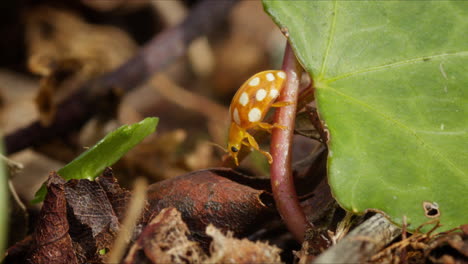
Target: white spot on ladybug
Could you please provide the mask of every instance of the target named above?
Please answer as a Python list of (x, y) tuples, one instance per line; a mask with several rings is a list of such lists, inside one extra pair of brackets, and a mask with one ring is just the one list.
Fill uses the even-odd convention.
[(277, 73), (277, 76), (282, 79), (285, 79), (286, 77), (286, 76), (285, 72), (281, 71)]
[(267, 93), (265, 89), (259, 89), (256, 93), (256, 100), (260, 102), (261, 101), (266, 98)]
[(248, 116), (248, 120), (251, 122), (256, 122), (260, 121), (261, 115), (261, 111), (257, 108), (253, 108), (249, 111)]
[(246, 106), (244, 105), (248, 104), (249, 100), (249, 97), (247, 93), (245, 92), (243, 92), (239, 98), (239, 102), (242, 106)]
[(268, 73), (267, 75), (266, 73), (266, 77), (268, 81), (274, 81), (275, 79), (274, 75), (272, 73)]
[(240, 125), (241, 122), (238, 110), (236, 107), (233, 112), (233, 118), (235, 123), (239, 125)]
[(253, 78), (251, 81), (250, 79), (249, 85), (252, 86), (257, 86), (260, 82), (260, 78), (258, 77)]
[(269, 93), (269, 96), (272, 98), (276, 98), (279, 94), (278, 90), (274, 89), (271, 89)]

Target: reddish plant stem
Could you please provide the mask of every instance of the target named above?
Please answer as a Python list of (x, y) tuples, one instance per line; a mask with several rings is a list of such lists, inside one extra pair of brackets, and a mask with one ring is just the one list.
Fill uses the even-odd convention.
[(137, 87), (156, 73), (166, 68), (166, 66), (179, 57), (185, 54), (188, 46), (196, 37), (209, 33), (221, 24), (237, 0), (228, 0), (218, 1), (206, 0), (197, 5), (182, 23), (159, 34), (148, 43), (132, 58), (114, 71), (104, 75), (83, 85), (78, 91), (68, 97), (58, 106), (57, 113), (52, 123), (46, 127), (41, 125), (39, 121), (35, 121), (26, 127), (19, 129), (5, 137), (5, 150), (8, 155), (33, 146), (39, 146), (54, 138), (63, 137), (74, 131), (78, 130), (92, 117), (106, 109), (106, 105), (112, 97), (121, 96)]
[(312, 226), (306, 219), (298, 200), (295, 189), (293, 180), (291, 164), (292, 152), (292, 137), (293, 137), (298, 94), (299, 87), (302, 69), (293, 52), (289, 42), (286, 47), (282, 69), (287, 75), (287, 80), (278, 101), (284, 101), (291, 102), (291, 105), (281, 107), (277, 109), (274, 117), (274, 122), (286, 127), (286, 129), (274, 129), (272, 133), (271, 146), (270, 150), (273, 160), (270, 170), (272, 189), (277, 208), (285, 223), (298, 242), (303, 242), (306, 229)]

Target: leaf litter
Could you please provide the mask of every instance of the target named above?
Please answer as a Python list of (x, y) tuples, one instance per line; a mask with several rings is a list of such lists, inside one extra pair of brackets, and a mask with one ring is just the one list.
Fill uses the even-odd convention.
[[(261, 202), (259, 196), (263, 192), (255, 190), (217, 175), (216, 170), (210, 171), (205, 170), (178, 177), (163, 188), (155, 187), (149, 190), (149, 201), (145, 206), (131, 237), (133, 242), (125, 258), (124, 263), (140, 263), (141, 254), (136, 253), (142, 251), (145, 259), (153, 263), (225, 263), (280, 262), (279, 248), (260, 242), (252, 242), (246, 239), (241, 240), (234, 238), (231, 231), (227, 231), (230, 226), (238, 233), (252, 224), (252, 220), (268, 213), (267, 206)], [(11, 247), (5, 261), (15, 261), (19, 263), (62, 263), (66, 259), (68, 263), (82, 263), (86, 262), (105, 263), (107, 255), (102, 253), (103, 249), (112, 251), (113, 242), (120, 229), (132, 193), (120, 187), (109, 168), (93, 182), (86, 179), (65, 181), (54, 172), (50, 173), (47, 185), (48, 193), (40, 213), (40, 220), (33, 234), (20, 243), (21, 247)], [(199, 192), (186, 193), (187, 189), (178, 190), (180, 185), (187, 185), (189, 189), (192, 182), (212, 190), (211, 195), (201, 196)], [(182, 196), (177, 200), (173, 200), (172, 206), (164, 195), (160, 197), (150, 194), (163, 190), (167, 193), (173, 193), (172, 198)], [(245, 193), (237, 203), (231, 199), (222, 200), (236, 194)], [(205, 240), (194, 239), (194, 234), (206, 232)], [(236, 212), (245, 212), (236, 218), (228, 212), (237, 207)], [(190, 212), (186, 208), (197, 209), (190, 215), (181, 216)], [(174, 206), (182, 208), (182, 214)], [(230, 172), (226, 170), (220, 171), (225, 174)], [(190, 222), (187, 226), (183, 218)], [(206, 223), (216, 223), (217, 227)], [(157, 206), (164, 203), (164, 207)]]

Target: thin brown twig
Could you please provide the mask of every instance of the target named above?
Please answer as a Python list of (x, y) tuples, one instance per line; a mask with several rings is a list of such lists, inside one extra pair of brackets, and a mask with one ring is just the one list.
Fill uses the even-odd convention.
[(102, 106), (103, 102), (107, 102), (108, 98), (123, 94), (135, 88), (151, 77), (155, 73), (162, 70), (175, 59), (185, 54), (188, 46), (196, 37), (207, 34), (222, 23), (224, 19), (237, 0), (231, 0), (217, 1), (205, 0), (196, 7), (182, 23), (175, 27), (167, 30), (158, 35), (147, 44), (133, 57), (119, 68), (85, 84), (76, 92), (62, 102), (58, 107), (57, 114), (49, 126), (42, 126), (38, 120), (28, 126), (20, 129), (10, 134), (5, 137), (5, 148), (8, 155), (33, 146), (39, 146), (54, 138), (67, 136), (70, 132), (80, 129), (92, 116), (106, 108)]

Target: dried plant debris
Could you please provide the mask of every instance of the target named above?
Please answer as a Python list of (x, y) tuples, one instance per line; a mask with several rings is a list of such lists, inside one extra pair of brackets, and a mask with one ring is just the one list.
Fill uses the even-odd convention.
[[(174, 208), (164, 208), (157, 216), (153, 218), (143, 231), (138, 239), (131, 248), (124, 261), (125, 264), (140, 263), (146, 258), (152, 263), (203, 263), (207, 259), (206, 255), (197, 243), (188, 239), (189, 230), (186, 224), (182, 221), (181, 214)], [(141, 252), (142, 254), (137, 254)]]
[(440, 234), (434, 239), (430, 242), (428, 246), (424, 252), (424, 256), (430, 260), (435, 263), (468, 263), (468, 223), (452, 231)]
[(414, 233), (408, 237), (401, 240), (390, 245), (379, 253), (372, 257), (371, 260), (376, 263), (386, 262), (393, 263), (441, 263), (468, 263), (468, 229), (466, 225), (442, 233), (432, 234), (440, 225), (436, 219), (423, 225), (434, 225), (434, 227), (426, 233), (422, 233), (418, 231), (421, 227)]
[[(152, 263), (219, 263), (228, 261), (245, 263), (271, 261), (279, 262), (279, 250), (274, 247), (245, 240), (236, 240), (229, 234), (226, 238), (212, 226), (205, 235), (205, 228), (211, 222), (225, 231), (231, 230), (240, 235), (272, 215), (272, 211), (260, 196), (265, 192), (244, 185), (238, 182), (249, 183), (257, 187), (261, 185), (260, 181), (247, 179), (228, 169), (212, 169), (199, 171), (153, 185), (148, 191), (149, 201), (133, 233), (131, 241), (135, 241), (126, 258), (127, 263), (140, 263), (141, 252)], [(132, 194), (121, 187), (113, 176), (112, 170), (108, 168), (95, 182), (84, 179), (65, 181), (54, 172), (50, 174), (48, 184), (48, 195), (41, 212), (40, 221), (33, 235), (12, 247), (8, 250), (7, 263), (74, 263), (104, 263), (107, 257), (105, 253), (111, 251)], [(211, 260), (203, 250), (207, 250), (212, 239), (214, 243), (211, 247), (213, 256)], [(182, 213), (174, 209), (165, 208), (179, 207)], [(229, 180), (226, 176), (238, 181)], [(181, 221), (183, 217), (187, 224)]]
[(269, 245), (267, 243), (259, 242), (255, 242), (245, 239), (237, 239), (232, 237), (232, 232), (228, 232), (226, 236), (218, 229), (212, 225), (209, 225), (206, 229), (206, 233), (213, 238), (210, 250), (211, 257), (207, 260), (207, 263), (281, 263), (281, 259), (280, 256), (281, 250), (275, 246)]
[(128, 59), (136, 49), (136, 45), (125, 32), (113, 27), (88, 24), (75, 14), (65, 10), (48, 7), (39, 7), (28, 12), (26, 22), (26, 40), (28, 48), (28, 64), (30, 71), (43, 77), (40, 83), (40, 87), (35, 100), (40, 113), (41, 122), (46, 125), (52, 121), (58, 103), (87, 80), (114, 69)]
[(253, 242), (246, 239), (237, 239), (232, 237), (232, 231), (225, 235), (218, 229), (211, 224), (206, 228), (206, 232), (212, 239), (210, 250), (210, 257), (206, 254), (198, 243), (190, 240), (190, 233), (188, 227), (182, 220), (181, 213), (174, 208), (165, 208), (155, 217), (151, 221), (145, 228), (136, 242), (131, 248), (124, 261), (125, 264), (141, 263), (149, 260), (150, 263), (260, 263), (281, 263), (280, 255), (281, 249), (261, 242)]
[(300, 250), (294, 253), (296, 261), (299, 264), (303, 264), (312, 263), (312, 262), (316, 257), (315, 255), (311, 254), (310, 250), (310, 246), (308, 240), (304, 241)]

